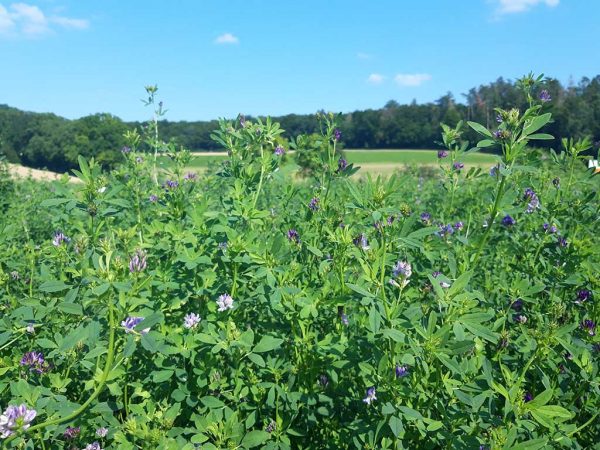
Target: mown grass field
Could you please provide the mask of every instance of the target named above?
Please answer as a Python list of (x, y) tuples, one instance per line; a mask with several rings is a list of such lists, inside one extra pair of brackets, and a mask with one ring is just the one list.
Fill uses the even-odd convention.
[[(389, 149), (357, 150), (349, 149), (344, 151), (349, 162), (360, 165), (362, 169), (361, 173), (382, 174), (387, 175), (407, 165), (438, 165), (437, 150), (431, 150)], [(221, 161), (226, 158), (225, 152), (195, 152), (193, 158), (188, 167), (191, 169), (202, 169), (208, 166), (209, 163)], [(475, 153), (466, 156), (463, 162), (468, 165), (473, 165), (490, 166), (494, 161), (494, 155)], [(288, 158), (289, 164), (293, 164), (293, 159), (290, 154)]]

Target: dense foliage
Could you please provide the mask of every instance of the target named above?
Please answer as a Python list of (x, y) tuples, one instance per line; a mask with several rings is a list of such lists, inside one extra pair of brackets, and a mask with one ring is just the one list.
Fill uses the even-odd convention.
[[(0, 308), (0, 436), (3, 447), (113, 449), (265, 448), (488, 449), (595, 448), (600, 436), (599, 338), (594, 331), (600, 314), (597, 239), (600, 178), (586, 169), (580, 154), (590, 146), (586, 141), (564, 141), (565, 151), (544, 162), (528, 143), (549, 138), (542, 130), (552, 119), (535, 93), (539, 79), (522, 79), (528, 104), (526, 110), (500, 109), (493, 129), (471, 122), (467, 126), (482, 136), (476, 148), (463, 141), (464, 124), (443, 127), (440, 172), (430, 179), (404, 172), (387, 179), (350, 179), (358, 170), (337, 155), (339, 134), (334, 115), (321, 115), (323, 137), (314, 150), (320, 160), (308, 181), (294, 181), (279, 169), (284, 150), (277, 142), (283, 131), (275, 121), (222, 121), (212, 137), (231, 155), (224, 164), (202, 176), (184, 171), (190, 154), (171, 151), (172, 173), (157, 172), (155, 154), (138, 150), (164, 147), (129, 133), (122, 166), (106, 174), (95, 161), (79, 157), (79, 183), (3, 183), (13, 191), (0, 222)], [(460, 159), (467, 152), (499, 147), (498, 164), (490, 170), (464, 169)]]
[[(517, 83), (501, 79), (474, 89), (463, 95), (463, 102), (457, 102), (450, 93), (431, 103), (401, 105), (391, 99), (382, 109), (360, 111), (344, 114), (339, 122), (346, 148), (439, 148), (439, 124), (444, 123), (454, 126), (461, 120), (477, 121), (489, 127), (493, 125), (495, 118), (494, 108), (527, 108), (527, 100)], [(99, 114), (72, 121), (49, 114), (28, 113), (0, 105), (0, 154), (4, 153), (13, 162), (20, 162), (24, 165), (61, 171), (77, 167), (77, 154), (93, 157), (108, 168), (119, 161), (118, 151), (123, 144), (123, 130), (142, 127), (141, 122), (126, 123), (108, 114)], [(538, 142), (539, 146), (556, 148), (561, 137), (580, 138), (589, 137), (593, 143), (600, 141), (600, 75), (591, 79), (585, 77), (577, 84), (564, 87), (555, 79), (547, 80), (545, 87), (553, 101), (546, 107), (553, 115), (553, 121), (547, 125), (547, 131), (555, 137), (556, 141)], [(222, 148), (209, 136), (218, 125), (217, 121), (176, 122), (165, 120), (162, 111), (158, 116), (160, 132), (165, 141), (173, 140), (179, 145), (192, 150), (218, 150)], [(318, 123), (314, 115), (291, 114), (275, 118), (288, 133), (282, 137), (289, 139), (300, 134), (319, 133)], [(476, 139), (472, 132), (465, 135), (471, 139)]]

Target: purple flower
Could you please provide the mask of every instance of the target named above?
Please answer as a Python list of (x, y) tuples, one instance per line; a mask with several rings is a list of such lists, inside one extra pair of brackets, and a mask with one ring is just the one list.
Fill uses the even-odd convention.
[(496, 116), (496, 122), (498, 123), (502, 123), (503, 121), (502, 115), (499, 112)]
[(137, 249), (130, 259), (129, 266), (130, 273), (137, 273), (141, 272), (146, 269), (147, 265), (147, 256), (146, 252), (140, 249)]
[(377, 400), (375, 387), (371, 387), (367, 389), (366, 396), (363, 400), (367, 405), (370, 405), (373, 401)]
[(536, 194), (531, 188), (527, 188), (524, 193), (523, 199), (528, 201), (528, 206), (526, 211), (527, 213), (531, 213), (536, 209), (540, 208), (540, 203), (538, 198)]
[(199, 323), (201, 321), (201, 317), (198, 314), (194, 313), (190, 313), (185, 316), (184, 317), (184, 321), (183, 326), (188, 329), (192, 329), (196, 327)]
[(369, 250), (370, 248), (368, 241), (364, 233), (361, 233), (360, 235), (353, 239), (353, 241), (354, 245), (358, 246), (363, 250)]
[(276, 422), (272, 420), (271, 420), (267, 426), (266, 425), (265, 431), (268, 433), (272, 433), (276, 430), (277, 426)]
[(515, 311), (519, 312), (522, 310), (523, 306), (523, 300), (519, 298), (520, 299), (517, 299), (513, 302), (511, 303), (510, 307)]
[(20, 361), (20, 365), (24, 366), (28, 366), (30, 371), (31, 370), (41, 374), (48, 370), (48, 365), (44, 357), (43, 353), (34, 351), (26, 352), (22, 357)]
[(450, 224), (445, 225), (441, 224), (440, 226), (439, 224), (439, 231), (435, 233), (442, 238), (446, 238), (445, 237), (453, 234), (454, 232), (454, 227)]
[(458, 231), (459, 230), (461, 230), (464, 226), (463, 222), (461, 221), (459, 221), (454, 224), (454, 229)]
[(300, 243), (300, 237), (298, 233), (295, 229), (289, 229), (287, 233), (287, 237), (290, 242)]
[(534, 397), (533, 396), (530, 392), (526, 392), (523, 397), (523, 401), (527, 403), (528, 402), (532, 401)]
[(410, 263), (405, 261), (398, 261), (394, 266), (392, 272), (395, 277), (398, 277), (405, 280), (409, 278), (412, 274), (412, 268)]
[(151, 194), (149, 197), (149, 201), (153, 203), (157, 202), (158, 200), (158, 196), (154, 194)]
[(568, 242), (566, 238), (562, 237), (559, 237), (557, 241), (559, 247), (563, 247), (563, 248), (568, 246)]
[(544, 103), (551, 101), (551, 97), (548, 91), (544, 89), (540, 92), (539, 97), (540, 101)]
[(492, 133), (495, 138), (500, 139), (504, 139), (508, 138), (510, 134), (507, 130), (499, 129)]
[(510, 227), (516, 224), (516, 220), (509, 215), (507, 215), (501, 220), (502, 225), (507, 226), (505, 227)]
[(83, 450), (102, 450), (101, 445), (96, 441), (94, 441), (86, 446)]
[(442, 159), (447, 157), (448, 156), (448, 152), (445, 150), (438, 150), (437, 155), (438, 159)]
[(222, 242), (219, 242), (218, 244), (218, 248), (224, 252), (226, 252), (226, 251), (228, 247), (228, 242), (226, 241)]
[(162, 185), (167, 189), (174, 189), (178, 187), (179, 185), (178, 181), (174, 180), (168, 180)]
[(518, 323), (523, 324), (524, 324), (528, 321), (527, 316), (521, 314), (517, 314), (513, 316), (513, 320)]
[(498, 174), (500, 169), (500, 165), (498, 164), (490, 168), (489, 175), (493, 177), (496, 177)]
[(62, 245), (66, 245), (72, 240), (61, 232), (56, 232), (55, 234), (52, 242), (54, 246), (58, 247)]
[(277, 145), (274, 151), (274, 154), (278, 156), (280, 156), (284, 155), (285, 151), (283, 147), (281, 145)]
[(336, 128), (334, 131), (334, 137), (335, 141), (340, 141), (342, 134), (340, 130)]
[(464, 164), (461, 162), (455, 162), (453, 165), (454, 170), (456, 170), (458, 171), (464, 168)]
[(337, 171), (340, 172), (342, 172), (347, 168), (348, 164), (347, 160), (342, 157), (341, 156), (338, 160), (338, 167)]
[(74, 439), (79, 436), (79, 435), (81, 431), (80, 427), (67, 427), (63, 434), (63, 438), (71, 440)]
[(246, 120), (244, 115), (241, 114), (237, 117), (239, 117), (239, 122), (241, 127), (244, 128), (246, 124)]
[(395, 370), (395, 374), (397, 379), (398, 378), (404, 377), (409, 375), (409, 371), (407, 366), (403, 365), (396, 365)]
[(197, 179), (197, 174), (193, 172), (189, 172), (184, 176), (184, 180), (189, 181), (193, 181)]
[(104, 427), (101, 427), (96, 430), (96, 435), (101, 438), (103, 438), (107, 436), (108, 432), (108, 428)]
[(340, 315), (340, 319), (342, 323), (344, 326), (348, 326), (349, 324), (349, 320), (347, 314), (343, 313)]
[(127, 146), (123, 146), (121, 150), (122, 153), (125, 154), (129, 154), (131, 152), (131, 148)]
[(560, 186), (560, 178), (557, 177), (552, 180), (552, 185), (553, 183), (554, 187), (558, 189)]
[(37, 415), (36, 409), (28, 409), (24, 403), (19, 406), (8, 406), (0, 417), (0, 438), (6, 438), (14, 434), (16, 431), (25, 430), (30, 427), (30, 424)]
[(543, 228), (545, 232), (549, 232), (551, 234), (555, 234), (558, 230), (556, 226), (554, 225), (549, 225), (548, 223), (544, 223), (543, 226)]
[(425, 223), (425, 224), (429, 224), (430, 223), (431, 215), (427, 212), (422, 212), (420, 216), (421, 221)]
[[(135, 327), (144, 320), (144, 317), (129, 316), (121, 322), (121, 326), (124, 328), (126, 333), (136, 333)], [(146, 328), (138, 332), (143, 335), (146, 334), (150, 331), (150, 328)]]
[(595, 336), (596, 323), (589, 319), (586, 319), (581, 322), (580, 326), (582, 330), (587, 331), (587, 333), (591, 336)]
[(218, 297), (218, 298), (216, 302), (218, 306), (218, 311), (221, 312), (225, 311), (229, 309), (233, 309), (233, 303), (234, 301), (232, 297), (228, 294), (223, 294)]
[(319, 201), (320, 201), (318, 197), (313, 197), (310, 201), (308, 205), (309, 209), (310, 209), (314, 212), (318, 211), (320, 206), (319, 205)]
[(329, 381), (328, 376), (325, 374), (321, 374), (319, 377), (318, 382), (322, 387), (326, 387), (328, 385)]
[(590, 299), (592, 294), (592, 292), (586, 289), (582, 289), (577, 292), (577, 298), (575, 302), (576, 304), (580, 305), (584, 303)]

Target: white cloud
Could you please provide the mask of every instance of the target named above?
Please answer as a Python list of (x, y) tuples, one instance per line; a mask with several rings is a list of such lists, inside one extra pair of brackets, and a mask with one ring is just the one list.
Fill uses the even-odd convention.
[(400, 86), (413, 87), (419, 86), (423, 83), (431, 79), (431, 75), (423, 73), (411, 74), (399, 74), (394, 77), (394, 81)]
[(15, 25), (13, 20), (10, 14), (6, 8), (0, 4), (0, 34), (8, 33), (8, 32), (12, 31)]
[(76, 19), (63, 16), (46, 16), (42, 10), (37, 6), (24, 3), (12, 3), (7, 9), (0, 3), (0, 35), (18, 36), (22, 35), (31, 37), (45, 34), (53, 30), (52, 25), (56, 25), (63, 28), (68, 28), (83, 29), (89, 27), (89, 21), (82, 19)]
[(65, 28), (76, 29), (85, 29), (89, 27), (89, 21), (84, 19), (77, 19), (65, 17), (57, 16), (53, 16), (48, 19), (52, 22)]
[(235, 44), (239, 43), (239, 39), (234, 35), (230, 33), (226, 33), (219, 36), (215, 39), (215, 43), (218, 44)]
[(358, 52), (356, 56), (357, 56), (358, 60), (359, 59), (365, 60), (372, 59), (373, 56), (370, 54), (363, 52)]
[(539, 4), (544, 4), (549, 7), (555, 7), (559, 4), (560, 0), (496, 0), (497, 5), (496, 14), (498, 15), (511, 14), (525, 12), (531, 9)]
[(370, 74), (367, 80), (368, 83), (377, 85), (382, 83), (385, 79), (386, 77), (380, 74), (376, 73), (371, 73), (373, 74)]

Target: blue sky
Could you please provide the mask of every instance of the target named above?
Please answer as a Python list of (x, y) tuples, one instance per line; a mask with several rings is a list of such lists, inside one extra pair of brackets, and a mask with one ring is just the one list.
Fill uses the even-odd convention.
[(0, 0), (0, 102), (31, 111), (53, 112), (71, 119), (98, 112), (109, 112), (127, 120), (146, 120), (151, 113), (141, 103), (145, 85), (156, 83), (171, 120), (202, 120), (246, 114), (277, 115), (292, 113), (311, 113), (321, 109), (344, 112), (382, 106), (391, 98), (401, 103), (433, 101), (451, 90), (458, 99), (470, 88), (502, 77), (513, 79), (531, 71), (558, 78), (563, 82), (600, 74), (600, 49), (597, 28), (600, 17), (600, 2), (595, 0), (303, 0), (299, 1), (233, 0), (101, 0), (25, 0), (18, 2)]

